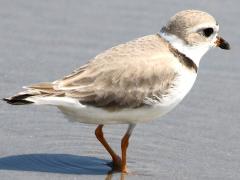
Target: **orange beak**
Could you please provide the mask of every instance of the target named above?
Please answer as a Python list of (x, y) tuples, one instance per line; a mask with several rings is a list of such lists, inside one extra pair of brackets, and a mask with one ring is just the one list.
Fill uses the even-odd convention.
[(221, 37), (219, 36), (217, 36), (217, 40), (215, 41), (216, 47), (220, 47), (221, 49), (230, 50), (230, 44), (225, 40)]

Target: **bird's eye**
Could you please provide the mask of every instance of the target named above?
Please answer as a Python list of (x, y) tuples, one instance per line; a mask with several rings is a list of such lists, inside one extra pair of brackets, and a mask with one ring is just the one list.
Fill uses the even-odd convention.
[(208, 37), (212, 35), (214, 31), (213, 28), (207, 28), (203, 29), (203, 35), (206, 37)]

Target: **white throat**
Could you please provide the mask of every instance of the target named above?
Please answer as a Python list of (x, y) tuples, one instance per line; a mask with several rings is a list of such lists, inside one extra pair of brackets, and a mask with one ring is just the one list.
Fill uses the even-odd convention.
[(199, 64), (202, 57), (211, 47), (209, 44), (204, 44), (196, 46), (192, 46), (188, 45), (182, 40), (176, 36), (171, 34), (163, 33), (165, 32), (159, 32), (160, 36), (170, 43), (170, 44), (180, 52), (187, 56), (188, 58), (192, 59), (197, 66), (198, 68), (199, 66)]

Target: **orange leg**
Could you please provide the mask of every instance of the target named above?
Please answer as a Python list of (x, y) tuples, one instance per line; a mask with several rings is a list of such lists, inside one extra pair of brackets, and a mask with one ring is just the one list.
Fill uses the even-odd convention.
[(107, 142), (105, 138), (104, 139), (103, 130), (102, 132), (103, 125), (98, 125), (98, 126), (95, 131), (95, 134), (97, 138), (109, 153), (111, 156), (113, 161), (114, 167), (116, 170), (120, 170), (121, 168), (121, 158), (115, 153)]
[(123, 137), (121, 142), (122, 156), (122, 165), (121, 170), (123, 173), (127, 173), (127, 150), (129, 142), (129, 139), (135, 126), (135, 124), (129, 124), (128, 130), (127, 131)]

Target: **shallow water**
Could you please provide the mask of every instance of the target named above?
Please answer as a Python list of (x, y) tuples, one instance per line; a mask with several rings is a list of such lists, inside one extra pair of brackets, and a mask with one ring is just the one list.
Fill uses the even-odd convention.
[[(131, 139), (128, 154), (128, 163), (131, 174), (124, 176), (119, 173), (111, 174), (110, 159), (108, 155), (97, 141), (94, 135), (95, 126), (76, 123), (69, 123), (55, 108), (35, 106), (10, 106), (0, 101), (0, 179), (59, 179), (161, 179), (231, 179), (235, 180), (240, 178), (240, 117), (239, 113), (240, 91), (239, 74), (240, 62), (238, 57), (239, 41), (239, 4), (238, 0), (228, 1), (186, 1), (180, 3), (176, 0), (168, 1), (142, 1), (138, 0), (130, 1), (78, 1), (74, 0), (32, 1), (28, 0), (14, 1), (0, 0), (0, 97), (10, 96), (20, 90), (21, 86), (43, 81), (50, 81), (55, 80), (70, 72), (103, 50), (117, 44), (148, 34), (156, 33), (170, 16), (179, 10), (192, 8), (204, 10), (210, 12), (218, 19), (222, 36), (229, 41), (232, 47), (232, 51), (212, 50), (202, 60), (197, 82), (188, 96), (176, 109), (160, 120), (137, 126)], [(109, 125), (104, 130), (112, 146), (119, 152), (120, 146), (120, 139), (127, 127), (122, 125)]]

